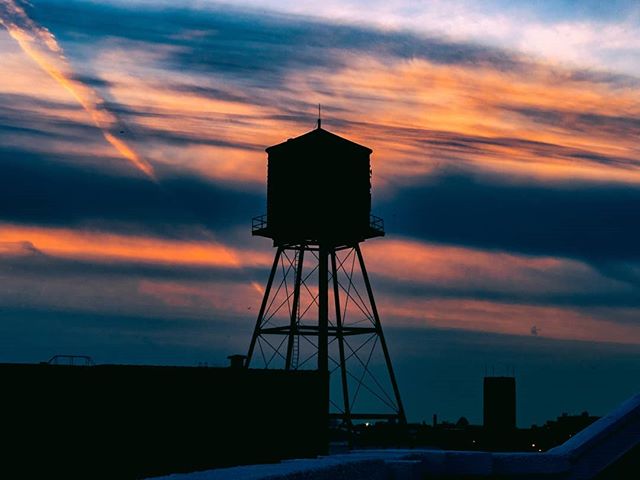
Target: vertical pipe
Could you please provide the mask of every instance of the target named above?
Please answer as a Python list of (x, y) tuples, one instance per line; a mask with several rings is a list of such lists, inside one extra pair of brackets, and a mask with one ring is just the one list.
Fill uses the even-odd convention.
[(324, 373), (328, 374), (328, 286), (328, 248), (321, 244), (319, 248), (319, 263), (318, 286), (318, 292), (319, 296), (318, 301), (319, 324), (318, 341), (318, 370)]
[(344, 341), (342, 323), (342, 319), (340, 303), (338, 276), (338, 270), (336, 264), (336, 253), (334, 249), (331, 252), (331, 260), (333, 283), (336, 322), (337, 330), (336, 334), (339, 346), (340, 366), (343, 396), (344, 410), (344, 420), (350, 431), (352, 426), (349, 401), (349, 397), (345, 356), (344, 347)]
[(285, 369), (290, 371), (291, 367), (293, 348), (295, 337), (298, 333), (298, 309), (300, 294), (300, 288), (305, 246), (301, 245), (298, 250), (298, 262), (296, 266), (295, 281), (294, 286), (292, 308), (290, 319), (290, 325), (288, 342)]
[(247, 356), (246, 363), (246, 367), (248, 368), (250, 364), (257, 339), (260, 335), (264, 315), (273, 282), (283, 248), (282, 247), (278, 247), (266, 287), (260, 309)]
[(406, 418), (404, 409), (397, 384), (391, 361), (382, 329), (375, 301), (362, 254), (358, 244), (356, 244), (355, 248), (364, 280), (375, 321), (375, 326), (385, 358), (386, 364), (396, 399), (396, 405), (398, 409), (398, 416), (401, 423), (406, 424)]

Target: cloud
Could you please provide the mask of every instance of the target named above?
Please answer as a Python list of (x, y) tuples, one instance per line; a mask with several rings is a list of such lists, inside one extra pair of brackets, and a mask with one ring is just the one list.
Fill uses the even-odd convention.
[(20, 240), (16, 241), (7, 241), (6, 239), (0, 242), (0, 258), (6, 259), (19, 258), (35, 255), (41, 255), (42, 253), (29, 241)]
[[(217, 316), (246, 318), (253, 315), (249, 307), (258, 303), (260, 294), (250, 276), (259, 264), (264, 270), (270, 259), (262, 253), (220, 247), (203, 242), (171, 240), (159, 238), (106, 234), (98, 232), (1, 225), (0, 234), (12, 248), (6, 252), (0, 250), (0, 305), (13, 308), (28, 307), (63, 311), (170, 317), (209, 318), (214, 311)], [(25, 250), (27, 241), (36, 248), (37, 252)], [(16, 253), (15, 245), (21, 243), (20, 250)], [(244, 265), (253, 267), (249, 272)]]
[(238, 268), (244, 264), (267, 267), (270, 263), (269, 257), (259, 252), (236, 250), (204, 240), (178, 240), (145, 236), (98, 232), (89, 230), (19, 226), (8, 224), (0, 224), (0, 231), (5, 242), (17, 244), (21, 242), (23, 247), (31, 245), (35, 251), (64, 259), (92, 260), (105, 263), (116, 262), (136, 262), (140, 264), (178, 265), (229, 268)]
[[(355, 23), (389, 31), (414, 32), (419, 35), (430, 35), (513, 50), (528, 56), (532, 55), (557, 64), (572, 64), (626, 72), (638, 75), (638, 8), (635, 2), (627, 0), (611, 2), (603, 8), (601, 3), (588, 1), (526, 2), (506, 2), (502, 0), (492, 0), (479, 3), (466, 0), (415, 2), (407, 0), (382, 1), (368, 0), (365, 5), (361, 0), (329, 0), (321, 3), (309, 1), (279, 1), (276, 6), (270, 0), (245, 0), (241, 3), (262, 10), (275, 8), (282, 12), (320, 18), (329, 23)], [(209, 3), (203, 3), (201, 8), (206, 11)]]
[[(473, 410), (480, 398), (483, 366), (514, 363), (522, 391), (521, 426), (557, 415), (568, 402), (601, 414), (632, 392), (619, 375), (637, 365), (640, 273), (638, 220), (640, 173), (637, 56), (635, 24), (623, 32), (615, 26), (630, 10), (554, 1), (553, 8), (506, 3), (435, 2), (417, 7), (404, 2), (280, 2), (281, 12), (202, 2), (185, 7), (164, 0), (91, 2), (71, 0), (38, 0), (24, 7), (32, 18), (52, 32), (67, 54), (70, 81), (98, 92), (105, 108), (119, 119), (118, 135), (155, 166), (161, 186), (150, 184), (117, 155), (73, 96), (24, 55), (5, 30), (0, 30), (3, 76), (0, 80), (0, 347), (4, 361), (41, 361), (57, 353), (91, 354), (97, 362), (131, 362), (194, 365), (201, 361), (223, 364), (228, 353), (245, 353), (261, 298), (256, 279), (264, 286), (273, 254), (269, 240), (250, 237), (249, 218), (264, 211), (265, 147), (313, 128), (317, 102), (322, 103), (326, 128), (373, 148), (374, 212), (385, 217), (388, 236), (362, 245), (409, 417), (418, 419), (435, 412), (454, 419)], [(551, 382), (562, 387), (553, 399), (540, 394)]]
[(74, 75), (62, 48), (55, 37), (49, 30), (33, 21), (18, 2), (7, 0), (0, 5), (0, 23), (5, 27), (9, 34), (18, 44), (24, 53), (73, 97), (89, 115), (93, 123), (102, 133), (104, 139), (116, 149), (119, 154), (150, 178), (155, 179), (153, 168), (148, 162), (137, 154), (127, 142), (118, 136), (119, 121), (115, 115), (104, 107), (104, 102), (97, 92), (88, 85), (78, 80), (80, 76)]
[(504, 105), (504, 110), (510, 110), (523, 116), (528, 117), (534, 121), (547, 124), (552, 126), (569, 127), (573, 130), (580, 133), (589, 133), (595, 131), (604, 131), (612, 135), (623, 136), (635, 136), (640, 135), (640, 118), (634, 115), (610, 115), (586, 112), (582, 112), (578, 110), (566, 110), (547, 108), (542, 108), (533, 106), (523, 107)]
[[(98, 91), (105, 107), (122, 121), (121, 136), (154, 164), (162, 188), (131, 174), (70, 95), (36, 69), (0, 31), (4, 60), (14, 75), (0, 80), (0, 167), (0, 220), (11, 227), (12, 240), (0, 248), (9, 294), (2, 305), (72, 312), (113, 313), (114, 305), (131, 315), (206, 319), (214, 316), (239, 318), (251, 325), (248, 297), (257, 294), (250, 281), (265, 277), (271, 253), (269, 242), (250, 238), (248, 220), (264, 211), (265, 147), (312, 128), (317, 101), (323, 104), (329, 129), (373, 148), (374, 209), (386, 219), (390, 239), (365, 244), (372, 273), (391, 325), (468, 329), (529, 336), (531, 324), (540, 327), (540, 335), (594, 341), (636, 341), (633, 319), (637, 312), (638, 214), (640, 173), (636, 138), (638, 79), (614, 72), (561, 67), (496, 46), (350, 23), (213, 6), (199, 10), (53, 1), (27, 8), (32, 17), (55, 33), (75, 70), (68, 77)], [(237, 265), (214, 261), (216, 247), (238, 254)], [(491, 316), (501, 311), (510, 316), (501, 324)], [(226, 245), (207, 244), (213, 234)]]
[(376, 287), (395, 299), (393, 303), (401, 303), (406, 299), (411, 302), (415, 299), (459, 299), (463, 301), (474, 299), (494, 302), (543, 306), (548, 305), (578, 308), (605, 307), (640, 308), (640, 284), (637, 270), (640, 266), (640, 262), (623, 264), (614, 262), (605, 262), (595, 265), (565, 258), (523, 255), (472, 248), (421, 242), (392, 236), (384, 241), (373, 241), (365, 243), (363, 247), (367, 260), (368, 267), (375, 279)]
[(173, 175), (169, 170), (163, 180), (163, 190), (141, 178), (119, 176), (56, 161), (56, 156), (19, 150), (0, 149), (0, 162), (3, 172), (0, 182), (0, 218), (6, 221), (67, 226), (94, 224), (103, 224), (103, 228), (145, 231), (149, 230), (158, 234), (175, 235), (183, 229), (189, 230), (191, 235), (197, 235), (197, 229), (202, 225), (216, 231), (234, 228), (238, 225), (246, 225), (250, 218), (263, 211), (263, 196), (258, 193), (234, 190), (197, 177)]
[[(264, 278), (271, 259), (271, 250), (252, 251), (219, 247), (190, 239), (171, 239), (64, 229), (1, 225), (0, 233), (6, 241), (0, 251), (0, 303), (9, 307), (29, 306), (68, 312), (85, 312), (183, 318), (236, 317), (250, 325), (261, 297), (252, 284), (252, 278)], [(610, 276), (604, 278), (584, 264), (559, 259), (526, 257), (408, 242), (393, 241), (385, 246), (381, 241), (364, 246), (381, 313), (387, 326), (415, 326), (485, 331), (513, 335), (525, 335), (534, 321), (543, 337), (639, 344), (640, 334), (637, 330), (638, 291), (621, 285)], [(348, 316), (350, 322), (358, 321), (352, 311)], [(383, 257), (377, 249), (385, 249), (389, 255)]]
[(640, 188), (611, 185), (554, 185), (511, 183), (495, 178), (457, 174), (443, 174), (425, 178), (411, 187), (404, 188), (393, 197), (378, 205), (378, 212), (385, 216), (388, 231), (441, 243), (529, 254), (568, 257), (589, 261), (618, 260), (637, 261), (640, 257), (640, 227), (637, 221), (640, 216)]
[[(172, 5), (161, 8), (133, 8), (123, 5), (46, 1), (46, 8), (34, 7), (31, 14), (39, 21), (49, 26), (59, 37), (72, 43), (80, 35), (89, 35), (95, 39), (119, 38), (134, 42), (145, 42), (171, 46), (169, 58), (182, 68), (243, 76), (246, 81), (276, 81), (284, 70), (314, 67), (340, 68), (345, 62), (335, 54), (337, 50), (347, 49), (364, 54), (374, 53), (399, 58), (421, 58), (440, 64), (490, 65), (498, 69), (522, 68), (527, 64), (517, 55), (513, 55), (502, 49), (461, 41), (450, 41), (437, 36), (428, 37), (401, 31), (385, 31), (375, 28), (281, 13), (275, 11), (234, 8), (223, 4), (210, 4), (206, 10), (178, 8)], [(85, 18), (81, 25), (65, 21), (70, 9)], [(251, 52), (259, 45), (262, 54), (254, 56)]]
[(383, 317), (391, 320), (396, 325), (409, 325), (415, 328), (422, 326), (480, 331), (523, 336), (530, 336), (530, 328), (533, 322), (537, 325), (540, 335), (549, 338), (578, 340), (592, 342), (607, 342), (636, 345), (640, 344), (640, 326), (637, 322), (617, 321), (618, 316), (624, 317), (626, 313), (637, 316), (638, 309), (633, 309), (628, 312), (620, 312), (616, 309), (602, 309), (596, 312), (590, 312), (578, 309), (494, 302), (472, 299), (468, 300), (454, 299), (420, 299), (406, 300), (401, 303), (390, 301), (382, 296), (380, 310)]
[[(121, 137), (161, 168), (167, 165), (221, 181), (260, 185), (264, 177), (264, 156), (260, 149), (313, 127), (315, 103), (325, 104), (326, 124), (367, 145), (374, 138), (376, 181), (383, 186), (421, 176), (444, 164), (467, 163), (478, 169), (554, 180), (580, 178), (594, 181), (639, 182), (637, 149), (632, 139), (636, 129), (638, 80), (614, 72), (573, 69), (551, 64), (501, 48), (402, 31), (274, 13), (262, 13), (217, 5), (198, 10), (171, 7), (136, 9), (122, 5), (54, 1), (29, 9), (30, 14), (57, 34), (75, 66), (74, 79), (87, 80), (105, 100), (104, 105), (124, 122)], [(67, 139), (62, 131), (71, 114), (63, 108), (38, 105), (31, 108), (37, 127), (51, 134), (46, 147), (56, 151), (81, 149), (90, 157), (89, 146), (73, 140), (82, 130), (69, 124)], [(28, 115), (22, 123), (9, 111), (13, 131), (24, 129), (11, 146), (22, 147), (29, 143)], [(69, 11), (87, 20), (81, 23), (68, 21)], [(25, 81), (11, 87), (25, 97)], [(33, 97), (43, 97), (42, 88), (33, 88)], [(90, 148), (101, 147), (94, 133)], [(14, 60), (18, 74), (27, 67)], [(27, 98), (20, 108), (30, 106)]]

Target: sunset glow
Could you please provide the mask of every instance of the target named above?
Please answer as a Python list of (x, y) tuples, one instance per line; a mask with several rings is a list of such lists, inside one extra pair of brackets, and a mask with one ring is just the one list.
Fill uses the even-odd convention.
[[(597, 348), (612, 363), (620, 351), (638, 353), (640, 334), (640, 12), (636, 2), (622, 1), (607, 10), (597, 2), (342, 1), (310, 2), (245, 0), (232, 4), (208, 0), (188, 5), (157, 0), (87, 2), (79, 0), (0, 0), (0, 307), (9, 360), (45, 356), (46, 340), (58, 336), (60, 348), (79, 349), (90, 339), (107, 351), (136, 352), (141, 344), (159, 357), (187, 346), (202, 355), (241, 353), (250, 337), (274, 255), (271, 241), (251, 235), (251, 217), (266, 213), (266, 148), (314, 129), (321, 103), (323, 128), (372, 149), (372, 213), (385, 219), (386, 238), (367, 240), (362, 246), (388, 337), (408, 371), (415, 354), (424, 362), (439, 346), (415, 347), (416, 338), (467, 339), (449, 358), (468, 355), (497, 362), (491, 345), (531, 355), (521, 362), (533, 378), (535, 358)], [(42, 332), (33, 342), (29, 331)]]

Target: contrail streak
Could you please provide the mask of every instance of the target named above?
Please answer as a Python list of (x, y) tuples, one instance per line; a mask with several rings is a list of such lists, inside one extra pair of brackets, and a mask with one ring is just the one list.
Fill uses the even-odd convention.
[(19, 45), (25, 54), (31, 58), (35, 63), (74, 97), (75, 99), (90, 116), (94, 124), (102, 133), (104, 137), (119, 153), (123, 157), (153, 180), (156, 180), (153, 168), (150, 163), (142, 158), (124, 141), (116, 136), (118, 129), (118, 118), (104, 107), (104, 101), (95, 90), (73, 77), (73, 71), (64, 55), (63, 50), (51, 32), (47, 29), (35, 23), (27, 14), (24, 9), (13, 0), (0, 0), (0, 22), (7, 30), (9, 34)]
[[(44, 71), (70, 93), (74, 98), (90, 116), (96, 127), (100, 129), (105, 139), (126, 159), (155, 182), (162, 190), (166, 192), (157, 180), (152, 166), (135, 152), (133, 148), (124, 141), (116, 136), (119, 130), (117, 117), (105, 108), (104, 101), (95, 90), (75, 78), (72, 68), (64, 55), (64, 51), (48, 28), (39, 25), (30, 18), (22, 7), (13, 0), (0, 0), (0, 22), (7, 30), (9, 34), (19, 45), (25, 54), (31, 58)], [(216, 239), (209, 233), (212, 240), (222, 246), (233, 263), (240, 269), (245, 270), (243, 264), (234, 252)], [(264, 289), (256, 282), (250, 281), (251, 287), (262, 295)], [(187, 209), (191, 214), (195, 216), (191, 209)]]

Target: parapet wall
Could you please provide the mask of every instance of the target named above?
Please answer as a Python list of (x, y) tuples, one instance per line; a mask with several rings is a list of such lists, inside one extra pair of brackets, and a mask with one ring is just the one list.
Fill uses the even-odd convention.
[(131, 478), (214, 468), (240, 464), (273, 462), (286, 458), (315, 456), (325, 451), (327, 417), (323, 411), (324, 383), (317, 372), (292, 372), (220, 368), (137, 366), (119, 365), (75, 366), (0, 364), (2, 432), (6, 445), (1, 466), (5, 472), (17, 470), (25, 478), (60, 478), (59, 474), (75, 478)]

